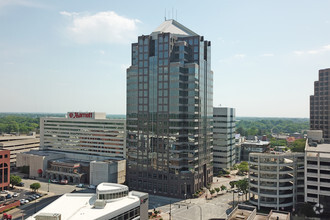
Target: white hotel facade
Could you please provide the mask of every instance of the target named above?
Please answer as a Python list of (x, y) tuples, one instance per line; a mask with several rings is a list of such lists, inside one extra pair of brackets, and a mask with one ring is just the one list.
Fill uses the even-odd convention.
[(88, 155), (103, 156), (115, 159), (126, 159), (126, 134), (125, 130), (126, 126), (126, 119), (107, 119), (105, 113), (87, 112), (68, 112), (65, 118), (55, 117), (40, 118), (40, 147), (45, 150), (57, 151), (63, 153), (76, 153)]

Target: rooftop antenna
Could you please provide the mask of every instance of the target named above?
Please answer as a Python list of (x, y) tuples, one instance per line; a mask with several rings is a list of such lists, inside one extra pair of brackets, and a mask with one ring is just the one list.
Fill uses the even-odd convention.
[(177, 22), (177, 9), (176, 12), (176, 19), (175, 19)]
[(166, 7), (165, 9), (165, 16), (164, 17), (166, 22)]
[(174, 8), (172, 6), (172, 21), (174, 18)]

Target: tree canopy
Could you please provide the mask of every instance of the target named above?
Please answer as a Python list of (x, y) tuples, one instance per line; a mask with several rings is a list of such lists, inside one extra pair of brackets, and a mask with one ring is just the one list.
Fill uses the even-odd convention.
[(19, 184), (21, 181), (21, 177), (19, 176), (14, 175), (10, 175), (10, 183), (14, 189), (14, 186)]
[(31, 184), (30, 187), (35, 193), (41, 186), (40, 183), (36, 183), (38, 182)]
[(238, 118), (238, 122), (236, 124), (236, 132), (242, 135), (242, 136), (271, 135), (271, 133), (293, 133), (297, 132), (302, 133), (304, 131), (309, 129), (309, 119), (301, 118), (279, 118), (281, 119), (273, 118)]

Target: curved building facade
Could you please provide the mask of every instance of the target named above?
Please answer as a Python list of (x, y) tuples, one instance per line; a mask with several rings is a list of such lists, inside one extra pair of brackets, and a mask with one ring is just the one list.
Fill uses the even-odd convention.
[(279, 210), (287, 209), (292, 209), (297, 202), (303, 201), (304, 189), (304, 153), (284, 153), (280, 154), (266, 153), (250, 153), (249, 158), (249, 183), (250, 203), (257, 206), (259, 210), (261, 207), (272, 208)]

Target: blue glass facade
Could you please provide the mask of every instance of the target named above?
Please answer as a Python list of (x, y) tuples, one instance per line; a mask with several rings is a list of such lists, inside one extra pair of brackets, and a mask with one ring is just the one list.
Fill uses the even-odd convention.
[[(184, 36), (169, 32), (154, 32), (150, 35), (145, 35), (138, 37), (138, 42), (132, 44), (132, 63), (127, 72), (127, 179), (129, 188), (156, 194), (178, 197), (188, 197), (196, 191), (211, 182), (213, 176), (212, 159), (213, 81), (213, 72), (211, 71), (210, 52), (211, 45), (210, 41), (205, 41), (203, 37), (196, 34)], [(173, 20), (174, 24), (181, 25)]]

